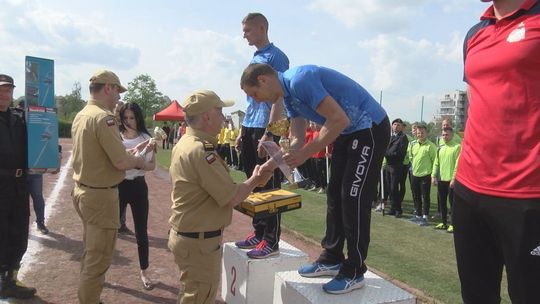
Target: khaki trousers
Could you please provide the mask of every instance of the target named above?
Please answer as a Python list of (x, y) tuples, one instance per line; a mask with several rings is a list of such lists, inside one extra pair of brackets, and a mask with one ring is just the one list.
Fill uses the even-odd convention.
[(105, 274), (111, 263), (114, 250), (117, 233), (119, 226), (119, 214), (118, 189), (92, 189), (84, 187), (76, 186), (73, 191), (72, 195), (74, 206), (83, 223), (83, 238), (84, 250), (82, 258), (78, 294), (79, 303), (84, 304), (96, 304), (100, 302), (100, 296), (105, 278)]
[(169, 239), (168, 246), (173, 254), (180, 273), (181, 292), (179, 293), (177, 303), (180, 304), (214, 304), (217, 292), (221, 274), (222, 246), (221, 246), (222, 236), (206, 239), (197, 239), (189, 238), (177, 235), (175, 231), (171, 230), (169, 234)]

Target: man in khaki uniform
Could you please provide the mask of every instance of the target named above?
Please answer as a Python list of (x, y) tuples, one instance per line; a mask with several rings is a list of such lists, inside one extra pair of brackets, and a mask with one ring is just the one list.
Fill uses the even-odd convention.
[(168, 245), (173, 253), (181, 274), (180, 280), (183, 290), (178, 297), (178, 303), (186, 304), (191, 303), (205, 304), (214, 303), (220, 277), (222, 252), (221, 245), (223, 229), (231, 223), (232, 215), (232, 208), (245, 199), (256, 186), (270, 176), (259, 176), (257, 165), (251, 178), (240, 184), (235, 184), (230, 176), (228, 167), (216, 152), (217, 138), (224, 121), (222, 107), (232, 106), (232, 102), (224, 102), (212, 91), (203, 90), (194, 92), (185, 99), (183, 106), (188, 126), (186, 133), (172, 151), (170, 171), (172, 182), (172, 215), (169, 221), (171, 225)]
[(83, 233), (84, 251), (81, 263), (81, 270), (78, 294), (79, 302), (83, 304), (89, 303), (94, 304), (99, 303), (106, 272), (111, 263), (119, 222), (119, 200), (117, 185), (123, 180), (126, 170), (134, 168), (143, 168), (145, 159), (141, 156), (134, 156), (134, 151), (126, 151), (122, 143), (116, 119), (113, 110), (120, 97), (120, 93), (126, 92), (126, 88), (122, 86), (118, 77), (112, 71), (100, 70), (91, 77), (89, 86), (90, 92), (90, 99), (87, 104), (75, 117), (72, 127), (73, 151), (73, 178), (76, 184), (72, 194), (74, 206), (83, 223)]

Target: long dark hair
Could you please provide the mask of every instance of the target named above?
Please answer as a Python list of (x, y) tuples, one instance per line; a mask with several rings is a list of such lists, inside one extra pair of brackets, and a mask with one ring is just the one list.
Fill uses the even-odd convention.
[(150, 134), (147, 129), (145, 125), (144, 119), (142, 111), (140, 107), (137, 103), (132, 102), (128, 102), (128, 103), (123, 104), (120, 109), (120, 118), (122, 122), (120, 126), (120, 131), (125, 133), (126, 129), (126, 128), (123, 121), (124, 114), (126, 110), (130, 110), (133, 112), (136, 122), (136, 131), (140, 133), (144, 133), (150, 136)]

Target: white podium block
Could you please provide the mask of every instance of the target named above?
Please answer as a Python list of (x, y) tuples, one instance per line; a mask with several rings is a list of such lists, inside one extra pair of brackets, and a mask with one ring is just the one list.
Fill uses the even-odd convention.
[(248, 250), (239, 249), (232, 242), (224, 244), (223, 260), (221, 285), (221, 295), (227, 304), (235, 304), (240, 303), (244, 304), (255, 303), (259, 304), (266, 303), (273, 303), (275, 273), (281, 271), (296, 271), (302, 265), (308, 262), (309, 257), (304, 252), (283, 241), (279, 241), (280, 254), (275, 256), (264, 259), (249, 259), (246, 254)]
[(335, 304), (366, 304), (393, 303), (412, 304), (416, 303), (416, 297), (378, 276), (368, 271), (364, 276), (366, 281), (364, 287), (353, 291), (349, 293), (339, 295), (329, 294), (323, 291), (322, 285), (331, 280), (331, 277), (307, 278), (301, 276), (295, 271), (278, 272), (275, 277), (274, 290), (274, 304), (287, 304), (291, 303), (300, 304), (326, 304), (330, 303)]

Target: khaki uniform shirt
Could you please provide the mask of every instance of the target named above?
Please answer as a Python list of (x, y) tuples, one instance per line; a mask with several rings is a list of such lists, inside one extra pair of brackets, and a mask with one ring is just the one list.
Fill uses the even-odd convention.
[(89, 100), (87, 104), (76, 116), (72, 125), (73, 153), (73, 179), (77, 182), (93, 187), (110, 187), (119, 184), (124, 178), (125, 172), (114, 167), (113, 163), (117, 162), (126, 157), (127, 153), (122, 143), (117, 122), (113, 113), (104, 107), (100, 106), (93, 100)]
[(186, 133), (172, 150), (170, 173), (173, 188), (171, 196), (172, 200), (172, 215), (168, 221), (176, 232), (202, 232), (222, 229), (231, 223), (232, 215), (232, 208), (226, 205), (234, 196), (238, 190), (239, 185), (233, 182), (227, 166), (217, 154), (215, 148), (217, 141), (216, 137), (188, 127)]

